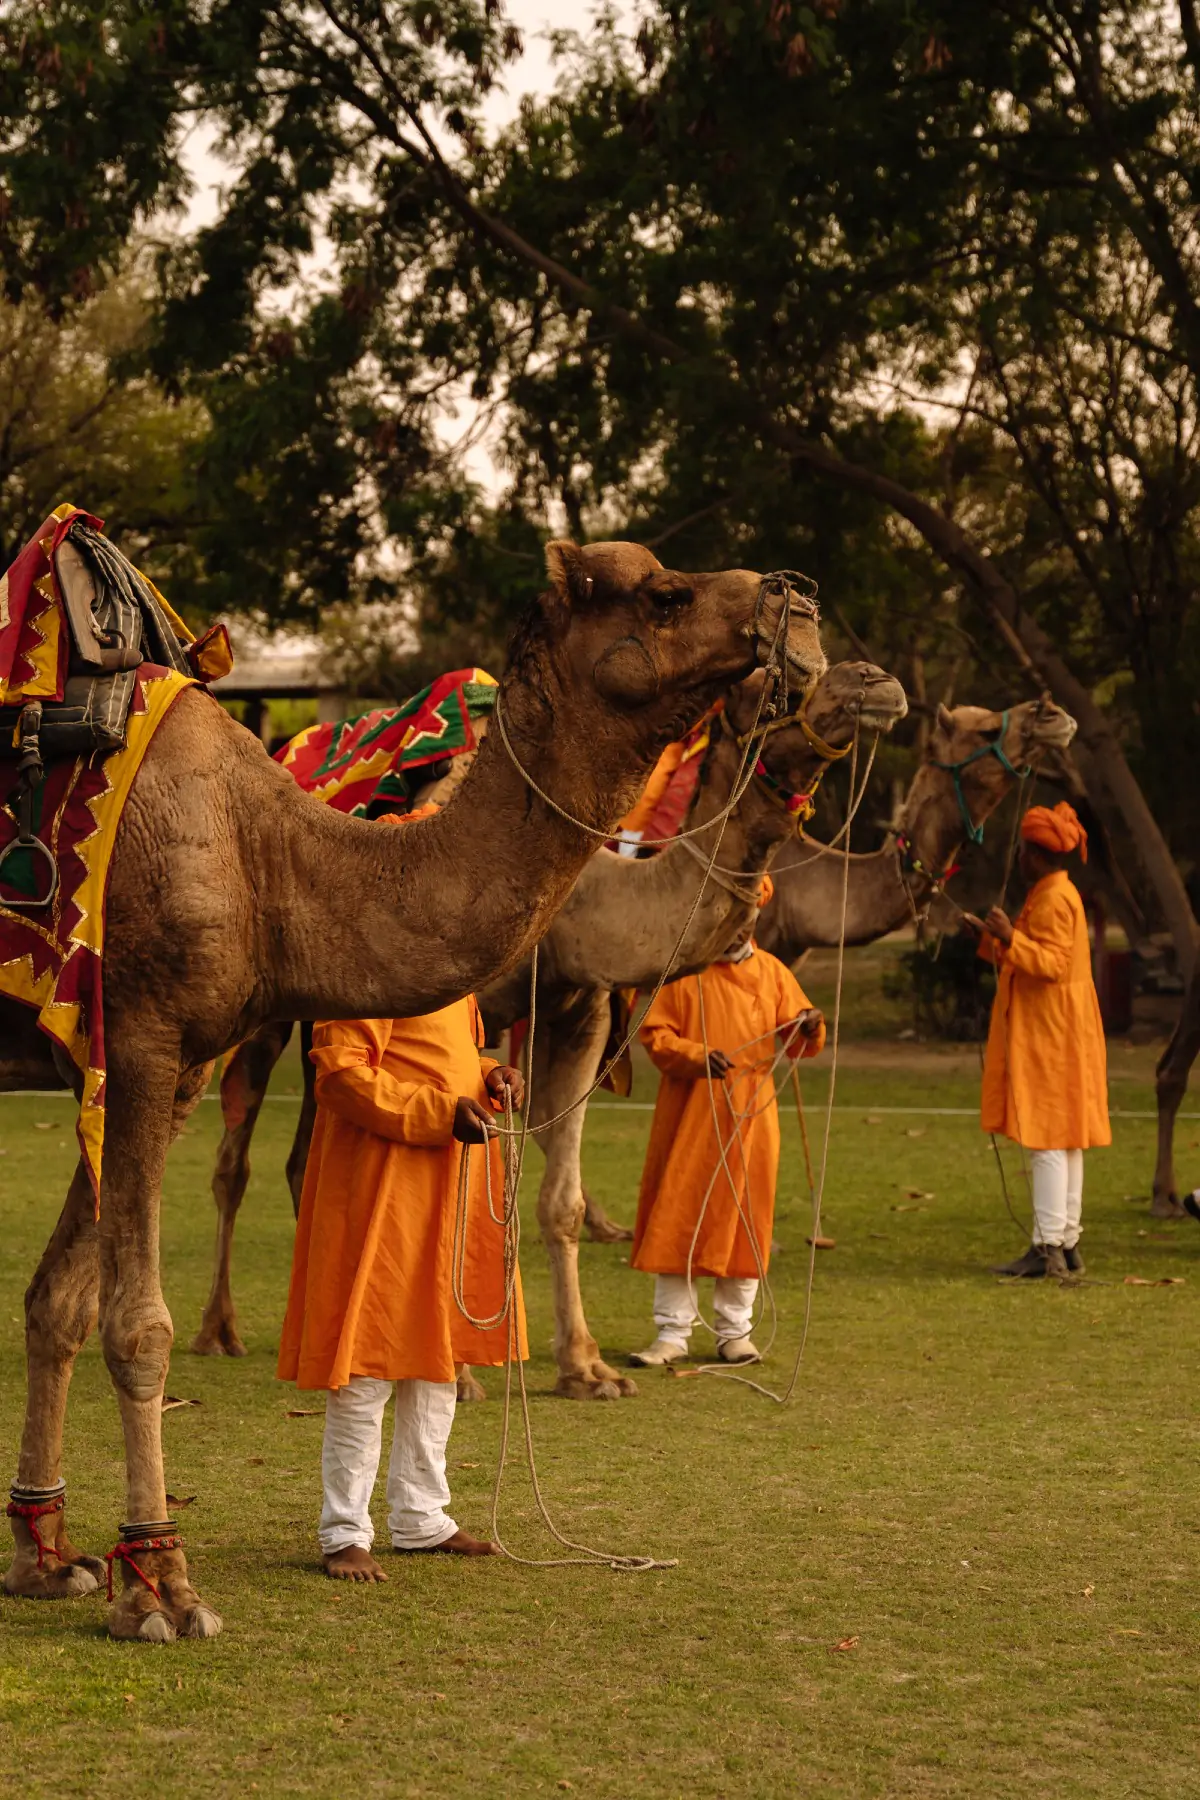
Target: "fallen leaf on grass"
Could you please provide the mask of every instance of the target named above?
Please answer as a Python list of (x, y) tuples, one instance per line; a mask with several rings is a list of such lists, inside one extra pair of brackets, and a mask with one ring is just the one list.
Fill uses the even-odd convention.
[(168, 1505), (175, 1507), (185, 1507), (195, 1503), (197, 1496), (194, 1494), (190, 1496), (178, 1496), (168, 1491), (166, 1498)]
[(459, 1461), (456, 1465), (459, 1469), (470, 1470), (479, 1468), (480, 1464), (476, 1461)]
[(162, 1412), (185, 1407), (198, 1406), (202, 1403), (197, 1399), (181, 1398), (164, 1394), (162, 1402)]
[(925, 1127), (906, 1128), (906, 1135), (910, 1138), (919, 1138), (925, 1135), (926, 1131)]
[(836, 1247), (836, 1239), (824, 1236), (819, 1236), (815, 1237), (809, 1236), (805, 1240), (809, 1245), (819, 1249), (831, 1249)]
[(852, 1635), (841, 1640), (832, 1647), (833, 1652), (847, 1652), (859, 1648), (860, 1640), (857, 1635)]
[(265, 1466), (265, 1458), (258, 1456), (251, 1456), (246, 1459), (247, 1464), (253, 1466)]
[(572, 1790), (574, 1784), (569, 1780), (564, 1778), (559, 1780), (557, 1785), (560, 1790)]
[(1142, 1636), (1141, 1629), (1127, 1628), (1114, 1628), (1114, 1635)]
[(1125, 1285), (1153, 1287), (1162, 1287), (1185, 1284), (1187, 1278), (1181, 1277), (1165, 1277), (1154, 1279), (1131, 1275), (1126, 1275), (1123, 1279)]
[(914, 1201), (933, 1201), (937, 1196), (932, 1192), (921, 1190), (914, 1187), (907, 1187), (902, 1190), (907, 1198)]
[(34, 1123), (34, 1129), (44, 1131), (48, 1131), (53, 1128), (51, 1122), (46, 1122), (38, 1121)]
[(135, 1700), (135, 1694), (127, 1692), (122, 1696), (126, 1704), (132, 1704)]
[(870, 1125), (877, 1125), (883, 1122), (882, 1116), (877, 1115), (867, 1115), (864, 1122)]
[(295, 1418), (321, 1416), (320, 1409), (288, 1409), (286, 1413), (286, 1417)]
[(700, 1370), (694, 1369), (682, 1369), (678, 1368), (673, 1365), (668, 1365), (667, 1372), (672, 1378), (679, 1379), (694, 1378), (698, 1376)]
[(1084, 1598), (1091, 1598), (1094, 1594), (1094, 1584), (1088, 1584), (1082, 1591)]
[(916, 1211), (927, 1210), (924, 1205), (913, 1203), (894, 1203), (889, 1210), (899, 1213), (904, 1213)]

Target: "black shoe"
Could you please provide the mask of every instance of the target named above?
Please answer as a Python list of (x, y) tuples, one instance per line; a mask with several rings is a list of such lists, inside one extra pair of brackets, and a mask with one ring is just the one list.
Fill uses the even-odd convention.
[(1197, 1199), (1195, 1192), (1190, 1192), (1182, 1197), (1182, 1204), (1186, 1212), (1194, 1219), (1200, 1222), (1200, 1203)]
[(1063, 1254), (1068, 1272), (1073, 1275), (1081, 1276), (1086, 1273), (1084, 1263), (1079, 1248), (1076, 1246), (1068, 1248), (1064, 1247)]
[(1003, 1276), (1022, 1278), (1040, 1278), (1046, 1275), (1046, 1254), (1041, 1246), (1031, 1244), (1027, 1250), (1021, 1257), (1006, 1265), (994, 1266), (990, 1272)]

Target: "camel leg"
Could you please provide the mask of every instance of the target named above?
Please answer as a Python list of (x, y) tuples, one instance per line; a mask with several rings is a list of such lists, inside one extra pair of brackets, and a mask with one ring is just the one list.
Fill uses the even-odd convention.
[(1174, 1163), (1174, 1134), (1176, 1118), (1187, 1089), (1189, 1074), (1200, 1048), (1200, 977), (1193, 977), (1185, 996), (1180, 1018), (1156, 1069), (1157, 1109), (1158, 1113), (1157, 1160), (1153, 1185), (1151, 1211), (1154, 1216), (1164, 1218), (1181, 1217), (1184, 1210), (1177, 1191)]
[(586, 1189), (582, 1188), (584, 1207), (584, 1220), (590, 1242), (611, 1243), (631, 1241), (634, 1235), (632, 1229), (620, 1225), (610, 1219), (601, 1203), (594, 1198)]
[(311, 1022), (306, 1021), (301, 1024), (301, 1061), (303, 1082), (301, 1108), (292, 1147), (286, 1167), (286, 1175), (292, 1198), (294, 1215), (298, 1220), (306, 1167), (316, 1116), (315, 1070), (310, 1057), (313, 1041), (313, 1027)]
[[(98, 1239), (91, 1186), (82, 1159), (76, 1168), (60, 1218), (26, 1293), (27, 1405), (12, 1506), (34, 1508), (60, 1506), (62, 1437), (68, 1393), (76, 1356), (96, 1323), (99, 1287)], [(94, 1592), (106, 1576), (103, 1562), (77, 1552), (67, 1534), (64, 1494), (60, 1510), (23, 1515), (9, 1512), (17, 1553), (2, 1582), (5, 1593), (30, 1598), (68, 1598)]]
[(203, 1603), (191, 1584), (182, 1546), (139, 1548), (136, 1539), (174, 1535), (168, 1521), (162, 1445), (162, 1402), (173, 1337), (172, 1321), (161, 1292), (159, 1264), (159, 1223), (162, 1179), (168, 1145), (192, 1092), (177, 1106), (178, 1044), (158, 1036), (138, 1042), (136, 1019), (118, 1017), (111, 1034), (107, 1090), (107, 1124), (99, 1225), (101, 1341), (120, 1409), (126, 1450), (127, 1494), (122, 1535), (125, 1552), (112, 1563), (119, 1592), (109, 1610), (109, 1630), (114, 1637), (161, 1643), (182, 1636), (209, 1637), (221, 1629), (220, 1617)]
[(247, 1352), (236, 1328), (236, 1315), (231, 1289), (231, 1258), (235, 1222), (250, 1177), (250, 1144), (271, 1074), (292, 1034), (290, 1022), (272, 1022), (258, 1029), (234, 1051), (222, 1075), (220, 1091), (224, 1130), (213, 1173), (212, 1188), (218, 1216), (214, 1277), (200, 1327), (190, 1347), (195, 1354), (244, 1356)]
[[(578, 1272), (578, 1245), (585, 1212), (580, 1166), (585, 1107), (577, 1107), (540, 1138), (547, 1163), (538, 1198), (538, 1219), (550, 1259), (555, 1305), (554, 1349), (559, 1372), (554, 1392), (568, 1398), (616, 1399), (637, 1393), (634, 1382), (605, 1363), (584, 1315)], [(608, 994), (602, 990), (582, 993), (567, 1007), (552, 1013), (537, 1034), (533, 1080), (534, 1123), (554, 1115), (587, 1090), (599, 1066), (609, 1022)]]
[(474, 1376), (469, 1364), (464, 1363), (459, 1366), (457, 1378), (457, 1400), (461, 1402), (484, 1401), (487, 1397), (485, 1389)]

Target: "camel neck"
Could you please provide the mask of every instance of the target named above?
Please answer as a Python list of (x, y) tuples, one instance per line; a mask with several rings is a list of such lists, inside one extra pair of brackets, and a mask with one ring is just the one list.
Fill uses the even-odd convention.
[[(267, 829), (257, 864), (265, 882), (285, 867), (287, 892), (263, 898), (261, 925), (287, 953), (262, 959), (273, 971), (269, 1010), (279, 1017), (324, 1018), (412, 1015), (445, 1003), (447, 995), (471, 991), (520, 959), (544, 932), (596, 846), (596, 838), (561, 816), (532, 792), (494, 730), (489, 732), (457, 794), (440, 815), (405, 826), (387, 826), (337, 815), (294, 788), (281, 796), (283, 819)], [(578, 696), (570, 707), (544, 669), (535, 683), (507, 678), (501, 692), (511, 742), (535, 781), (574, 817), (606, 831), (629, 803), (670, 722), (607, 714), (602, 723), (582, 718)], [(444, 940), (441, 927), (444, 919), (471, 919), (471, 933)]]
[[(673, 974), (688, 972), (712, 962), (756, 911), (754, 902), (712, 880), (695, 903), (704, 878), (703, 863), (680, 842), (636, 861), (603, 850), (585, 870), (546, 942), (541, 965), (545, 981), (560, 987), (648, 986), (657, 980), (678, 945)], [(700, 833), (689, 841), (707, 859), (721, 836), (715, 859), (721, 871), (735, 871), (752, 890), (796, 825), (782, 804), (752, 780), (722, 828), (720, 815), (734, 793), (742, 756), (731, 733), (723, 729), (707, 755), (685, 829)], [(679, 936), (695, 904), (695, 911), (682, 943)], [(814, 752), (812, 775), (821, 766)]]

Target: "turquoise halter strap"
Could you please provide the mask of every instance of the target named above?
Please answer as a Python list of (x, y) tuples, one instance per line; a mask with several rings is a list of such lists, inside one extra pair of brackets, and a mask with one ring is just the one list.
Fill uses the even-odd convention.
[(1008, 727), (1010, 710), (1006, 708), (1001, 717), (1000, 729), (995, 741), (981, 745), (960, 761), (953, 763), (933, 761), (931, 766), (950, 772), (953, 777), (955, 791), (967, 836), (971, 844), (980, 845), (984, 838), (984, 824), (974, 824), (963, 790), (961, 777), (963, 769), (990, 755), (994, 755), (1005, 771), (1019, 781), (1027, 779), (1032, 772), (1032, 765), (1027, 764), (1022, 768), (1015, 767), (1003, 748), (1003, 740)]

